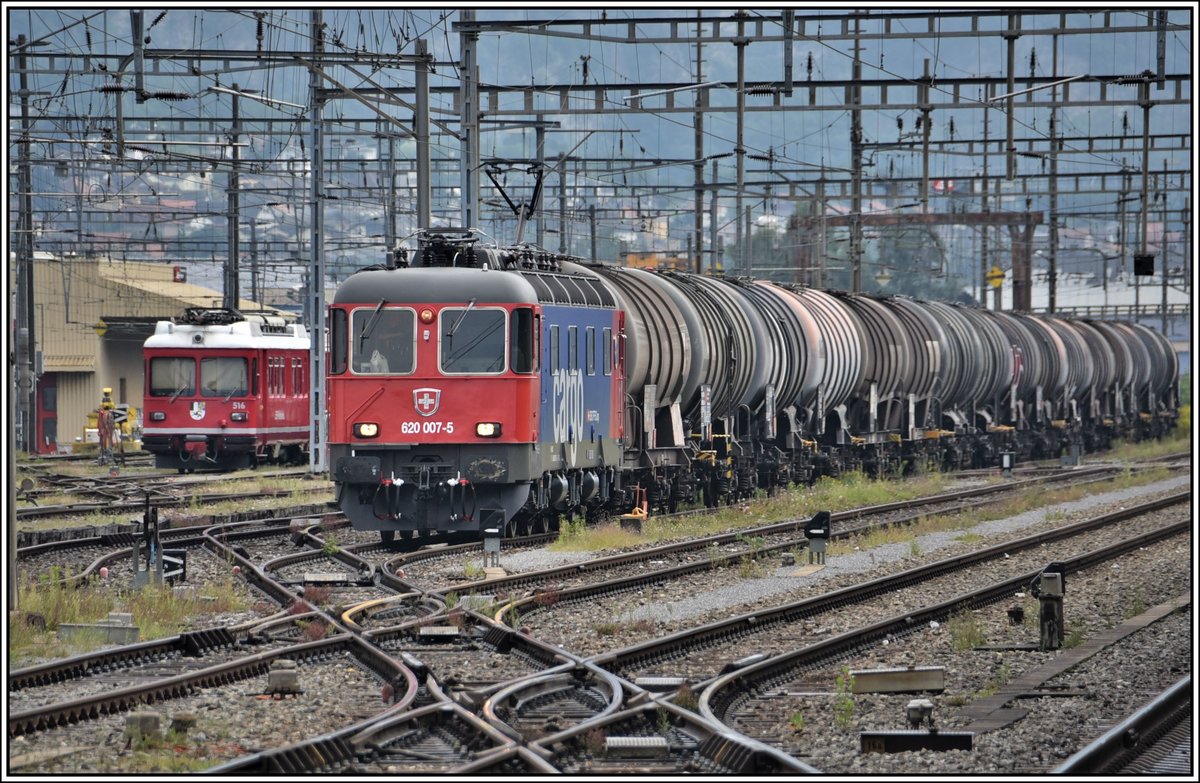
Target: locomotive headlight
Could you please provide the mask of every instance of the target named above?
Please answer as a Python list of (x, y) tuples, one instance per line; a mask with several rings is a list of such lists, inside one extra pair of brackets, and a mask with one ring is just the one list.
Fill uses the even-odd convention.
[(247, 412), (233, 412), (230, 417), (232, 421), (237, 422), (243, 422), (247, 421)]
[(166, 417), (165, 412), (159, 411), (155, 411), (150, 413), (150, 421), (164, 421)]
[(423, 308), (419, 314), (420, 321), (424, 324), (429, 324), (433, 322), (434, 318), (434, 311), (430, 308)]
[(356, 437), (363, 438), (374, 438), (378, 436), (379, 432), (379, 427), (377, 423), (369, 423), (363, 422), (354, 424), (354, 433)]
[(477, 424), (475, 429), (477, 436), (487, 438), (495, 438), (500, 436), (501, 432), (501, 424), (497, 422), (482, 422)]

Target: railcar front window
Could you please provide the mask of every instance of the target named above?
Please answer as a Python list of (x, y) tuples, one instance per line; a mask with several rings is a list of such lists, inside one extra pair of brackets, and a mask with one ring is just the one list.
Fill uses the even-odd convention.
[(351, 361), (354, 372), (361, 374), (411, 374), (415, 369), (416, 343), (415, 312), (411, 309), (389, 308), (385, 307), (377, 312), (374, 308), (361, 308), (354, 310), (351, 319), (352, 350)]
[(441, 312), (440, 369), (445, 374), (491, 374), (504, 372), (507, 364), (507, 343), (506, 314), (503, 310), (468, 308), (447, 308)]
[(150, 360), (149, 384), (149, 395), (157, 397), (170, 397), (175, 398), (182, 395), (193, 395), (195, 391), (195, 360), (189, 357), (157, 357)]
[(246, 359), (239, 357), (215, 357), (201, 359), (201, 397), (222, 397), (226, 399), (235, 396), (245, 396), (249, 389), (247, 363)]

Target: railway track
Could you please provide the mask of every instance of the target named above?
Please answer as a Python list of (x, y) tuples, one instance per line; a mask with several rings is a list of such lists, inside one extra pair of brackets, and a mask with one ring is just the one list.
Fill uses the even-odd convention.
[[(992, 562), (1006, 563), (1022, 551), (1034, 552), (1031, 562), (1044, 561), (1043, 547), (1058, 540), (1066, 539), (1137, 517), (1151, 510), (1177, 507), (1186, 502), (1187, 494), (1178, 494), (1172, 497), (1062, 528), (995, 545), (966, 556), (950, 558), (819, 595), (740, 615), (591, 658), (600, 666), (632, 682), (669, 675), (694, 683), (708, 683), (728, 670), (762, 655), (763, 650), (787, 650), (829, 635), (827, 623), (816, 619), (828, 613), (863, 606), (914, 587), (917, 600), (938, 588), (931, 580), (971, 567)], [(849, 620), (852, 624), (862, 612), (850, 612)]]
[[(793, 707), (794, 699), (780, 699), (776, 705), (771, 700), (794, 690), (812, 690), (805, 683), (805, 672), (821, 669), (825, 670), (864, 649), (877, 648), (886, 640), (893, 641), (945, 624), (955, 614), (997, 604), (1022, 590), (1040, 571), (1029, 571), (952, 597), (944, 601), (908, 608), (900, 613), (866, 624), (857, 622), (853, 629), (816, 641), (793, 651), (753, 661), (698, 686), (703, 688), (699, 701), (700, 713), (710, 719), (753, 734), (755, 727), (787, 725), (787, 716), (778, 712)], [(1061, 560), (1067, 574), (1112, 563), (1113, 559), (1174, 536), (1191, 534), (1191, 519), (1181, 519), (1146, 534), (1144, 539), (1123, 540)], [(1136, 513), (1155, 513), (1161, 506), (1142, 506)], [(1003, 720), (1009, 716), (993, 712), (992, 718)], [(778, 737), (776, 728), (765, 730)], [(997, 697), (998, 704), (1010, 697)]]
[[(527, 613), (642, 589), (692, 575), (741, 564), (750, 566), (776, 559), (783, 553), (792, 554), (798, 562), (809, 542), (802, 533), (805, 520), (792, 520), (739, 531), (667, 544), (541, 570), (437, 588), (439, 592), (508, 594), (516, 597), (501, 612), (518, 618)], [(832, 540), (848, 539), (873, 529), (903, 526), (937, 514), (958, 513), (994, 502), (996, 496), (1042, 484), (1048, 479), (1031, 479), (1015, 489), (1009, 486), (983, 487), (926, 498), (840, 512), (832, 515), (835, 530)], [(1082, 476), (1077, 479), (1082, 482), (1102, 480)], [(407, 570), (406, 579), (413, 580)]]
[[(120, 670), (123, 674), (113, 678), (98, 692), (9, 712), (8, 737), (46, 731), (128, 711), (142, 705), (182, 699), (195, 691), (266, 676), (274, 660), (286, 658), (300, 664), (325, 665), (351, 656), (375, 684), (369, 687), (372, 694), (377, 694), (381, 685), (403, 681), (406, 671), (388, 657), (348, 636), (340, 636), (235, 658), (200, 668), (176, 665), (177, 672), (167, 677), (155, 676), (148, 679), (140, 675), (143, 667), (128, 667)], [(408, 697), (415, 695), (415, 687)]]
[[(23, 763), (46, 770), (46, 746), (69, 747), (90, 724), (119, 735), (124, 714), (150, 701), (171, 712), (223, 700), (252, 698), (274, 659), (298, 656), (317, 682), (343, 682), (360, 706), (313, 732), (311, 721), (283, 746), (254, 748), (251, 732), (205, 762), (214, 773), (300, 772), (538, 774), (553, 770), (585, 774), (618, 771), (757, 774), (814, 771), (807, 761), (772, 746), (778, 742), (741, 735), (687, 708), (686, 689), (661, 687), (671, 668), (644, 654), (632, 668), (616, 661), (628, 648), (608, 660), (540, 633), (531, 618), (600, 600), (622, 579), (610, 557), (585, 564), (579, 585), (540, 582), (529, 573), (485, 582), (433, 584), (422, 577), (479, 552), (478, 541), (402, 553), (349, 529), (339, 514), (330, 512), (165, 531), (162, 545), (189, 549), (189, 565), (209, 558), (226, 572), (233, 566), (277, 612), (186, 642), (181, 635), (154, 653), (119, 647), (36, 673), (20, 669), (9, 687), (18, 727), (10, 733), (10, 746)], [(76, 549), (92, 575), (106, 562), (113, 585), (122, 584), (131, 548), (105, 549), (126, 539), (96, 536), (91, 540), (21, 550), (21, 564), (44, 574), (57, 554)], [(729, 534), (719, 544), (726, 569), (751, 551), (765, 559), (801, 545), (795, 521)], [(685, 679), (698, 687), (716, 682), (734, 649), (727, 646), (706, 664), (704, 652), (684, 653), (698, 663)], [(973, 503), (995, 502), (991, 487), (936, 498), (923, 514), (963, 510)], [(632, 553), (629, 567), (662, 582), (667, 558), (660, 547)], [(304, 657), (304, 651), (322, 643), (372, 651)], [(701, 554), (710, 572), (711, 540), (681, 547), (680, 561)], [(839, 530), (867, 523), (867, 509), (836, 517)], [(888, 504), (886, 524), (901, 525), (912, 515)], [(276, 702), (298, 709), (284, 724), (301, 726), (303, 708), (285, 698)], [(1002, 488), (1020, 492), (1052, 477)], [(1079, 480), (1099, 480), (1101, 473), (1072, 471)], [(317, 601), (304, 600), (314, 587), (329, 591)], [(520, 629), (497, 625), (497, 620), (518, 618)], [(740, 656), (740, 671), (751, 671), (756, 663)], [(511, 543), (537, 547), (544, 536)], [(765, 613), (758, 613), (760, 630), (772, 628)], [(313, 628), (322, 628), (326, 638), (312, 639)]]
[(1192, 773), (1192, 715), (1194, 700), (1191, 674), (1175, 683), (1123, 720), (1118, 722), (1052, 771), (1056, 774), (1080, 775), (1085, 774), (1103, 775), (1124, 774), (1161, 775), (1186, 775)]

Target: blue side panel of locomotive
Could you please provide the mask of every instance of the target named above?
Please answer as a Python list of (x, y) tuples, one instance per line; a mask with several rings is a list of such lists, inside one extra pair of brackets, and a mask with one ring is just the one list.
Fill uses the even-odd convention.
[(595, 460), (586, 460), (587, 448), (580, 449), (579, 445), (614, 439), (613, 405), (615, 362), (612, 341), (616, 321), (614, 309), (547, 305), (542, 309), (541, 344), (541, 387), (538, 436), (543, 448), (564, 447), (565, 466), (595, 464)]

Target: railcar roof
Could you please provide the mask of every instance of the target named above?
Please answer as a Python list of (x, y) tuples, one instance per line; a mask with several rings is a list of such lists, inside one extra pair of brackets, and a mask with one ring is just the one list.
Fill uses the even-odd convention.
[(334, 304), (353, 303), (374, 303), (383, 299), (390, 303), (438, 303), (464, 301), (474, 298), (481, 302), (504, 302), (533, 303), (538, 301), (533, 287), (517, 273), (498, 270), (486, 270), (467, 268), (453, 268), (416, 267), (385, 270), (369, 270), (357, 272), (345, 280), (338, 288), (333, 300)]
[[(235, 349), (309, 350), (310, 344), (307, 332), (302, 325), (292, 325), (288, 327), (290, 334), (264, 334), (256, 323), (242, 321), (230, 324), (208, 325), (178, 324), (168, 321), (158, 321), (154, 334), (145, 341), (144, 348)], [(200, 342), (195, 341), (197, 335), (203, 336)]]
[(473, 298), (482, 303), (548, 303), (590, 306), (613, 307), (615, 302), (594, 275), (584, 272), (574, 274), (531, 271), (485, 270), (472, 268), (430, 267), (413, 267), (389, 270), (367, 270), (356, 273), (341, 284), (333, 300), (334, 304), (355, 303), (374, 303), (382, 299), (390, 303), (439, 303), (465, 301)]

